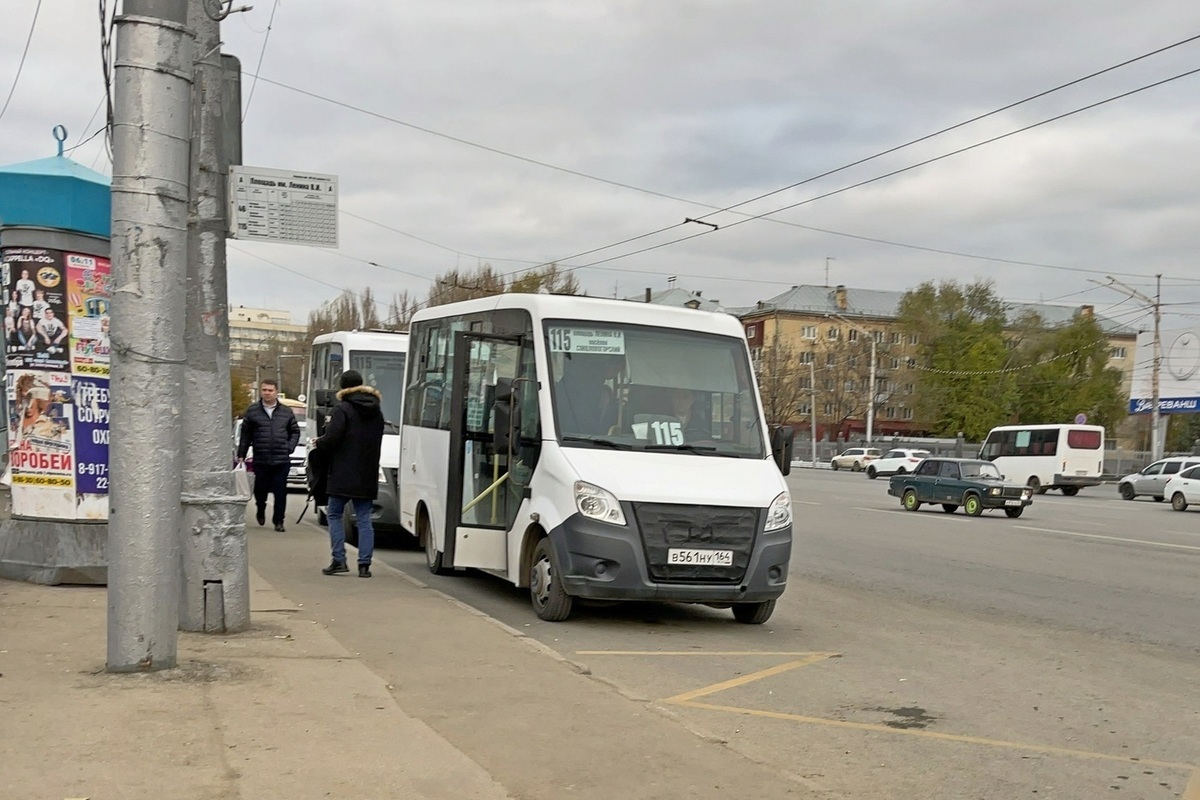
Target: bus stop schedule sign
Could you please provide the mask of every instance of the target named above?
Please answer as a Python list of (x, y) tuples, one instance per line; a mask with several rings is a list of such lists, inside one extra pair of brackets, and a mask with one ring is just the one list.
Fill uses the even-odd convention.
[(337, 176), (309, 174), (253, 167), (231, 166), (229, 176), (230, 238), (337, 248)]

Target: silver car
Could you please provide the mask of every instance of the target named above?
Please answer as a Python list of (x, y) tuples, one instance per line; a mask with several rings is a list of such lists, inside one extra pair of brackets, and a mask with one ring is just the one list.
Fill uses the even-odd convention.
[(1139, 496), (1152, 496), (1156, 502), (1164, 501), (1167, 482), (1183, 470), (1200, 465), (1200, 456), (1176, 456), (1155, 461), (1140, 471), (1126, 476), (1119, 481), (1118, 488), (1121, 497), (1127, 501)]

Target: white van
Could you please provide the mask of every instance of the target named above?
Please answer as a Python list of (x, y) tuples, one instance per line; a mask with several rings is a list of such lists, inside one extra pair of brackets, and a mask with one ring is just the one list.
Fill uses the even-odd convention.
[(1026, 484), (1040, 495), (1051, 489), (1060, 489), (1065, 496), (1075, 496), (1082, 487), (1100, 485), (1103, 481), (1105, 430), (1102, 426), (1088, 425), (1039, 424), (999, 426), (991, 430), (980, 451), (979, 458), (993, 462), (1009, 481)]
[(412, 320), (400, 457), (400, 514), (402, 524), (419, 538), (435, 574), (472, 566), (528, 588), (537, 616), (552, 621), (566, 619), (576, 598), (615, 600), (669, 600), (732, 607), (736, 620), (753, 624), (765, 622), (786, 586), (792, 539), (792, 503), (780, 469), (788, 469), (789, 430), (769, 441), (742, 325), (733, 316), (614, 300), (526, 294), (508, 294), (421, 310)]

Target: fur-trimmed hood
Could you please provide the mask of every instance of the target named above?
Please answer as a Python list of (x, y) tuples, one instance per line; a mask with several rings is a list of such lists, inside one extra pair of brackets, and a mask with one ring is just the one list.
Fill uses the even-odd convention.
[(348, 399), (352, 394), (359, 393), (365, 393), (374, 396), (377, 401), (382, 401), (382, 396), (378, 390), (373, 387), (364, 384), (357, 386), (339, 390), (336, 397), (339, 401)]

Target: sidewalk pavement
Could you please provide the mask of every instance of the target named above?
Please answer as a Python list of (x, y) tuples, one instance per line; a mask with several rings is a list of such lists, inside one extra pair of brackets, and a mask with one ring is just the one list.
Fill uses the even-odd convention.
[(0, 797), (5, 800), (177, 798), (191, 800), (346, 798), (518, 798), (522, 800), (638, 798), (797, 798), (818, 796), (809, 786), (692, 732), (647, 701), (628, 698), (520, 634), (377, 561), (372, 579), (321, 576), (319, 568), (328, 562), (328, 539), (316, 525), (292, 525), (287, 534), (250, 530), (252, 630), (235, 635), (180, 634), (178, 668), (152, 674), (106, 674), (106, 590), (102, 587), (53, 587), (0, 580)]

